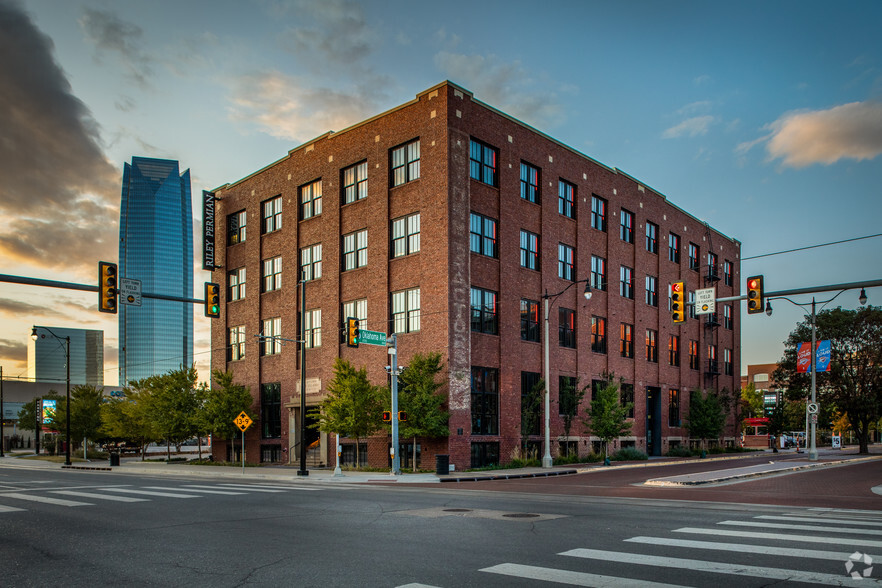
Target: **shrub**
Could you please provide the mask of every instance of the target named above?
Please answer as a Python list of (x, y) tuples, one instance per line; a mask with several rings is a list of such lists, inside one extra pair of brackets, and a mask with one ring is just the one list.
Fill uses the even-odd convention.
[(678, 446), (674, 446), (670, 448), (666, 455), (668, 457), (691, 457), (695, 454), (689, 447), (680, 445)]
[(633, 461), (648, 460), (648, 455), (644, 452), (631, 447), (618, 450), (617, 452), (610, 456), (610, 459), (614, 461)]

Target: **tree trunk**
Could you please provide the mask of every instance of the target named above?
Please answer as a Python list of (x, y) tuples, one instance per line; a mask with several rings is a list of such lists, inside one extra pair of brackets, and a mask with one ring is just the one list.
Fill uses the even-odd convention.
[(412, 470), (415, 474), (417, 470), (417, 465), (416, 461), (417, 457), (416, 442), (416, 436), (414, 436), (413, 439), (412, 452), (413, 450), (413, 466)]

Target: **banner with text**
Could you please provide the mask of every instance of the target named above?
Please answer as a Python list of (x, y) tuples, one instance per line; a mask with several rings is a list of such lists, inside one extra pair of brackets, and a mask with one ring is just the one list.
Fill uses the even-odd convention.
[[(828, 339), (816, 342), (816, 355), (815, 359), (817, 372), (826, 372), (830, 370), (831, 343)], [(811, 343), (805, 342), (800, 344), (797, 353), (797, 373), (811, 373)]]

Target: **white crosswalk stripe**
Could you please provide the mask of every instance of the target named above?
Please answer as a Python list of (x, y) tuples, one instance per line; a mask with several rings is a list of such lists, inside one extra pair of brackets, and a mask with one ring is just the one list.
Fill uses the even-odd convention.
[(126, 488), (106, 488), (107, 491), (113, 492), (128, 493), (149, 496), (175, 498), (196, 498), (198, 495), (190, 494), (183, 494), (175, 492), (166, 492), (147, 490), (141, 490)]
[(151, 490), (157, 490), (175, 492), (177, 491), (192, 492), (199, 494), (235, 495), (243, 495), (247, 493), (241, 492), (208, 489), (211, 487), (195, 486), (167, 487), (151, 486), (144, 487)]
[(27, 501), (63, 506), (73, 507), (76, 506), (88, 506), (92, 504), (83, 502), (48, 497), (37, 495), (17, 493), (5, 493), (1, 496), (5, 498), (10, 498)]
[(479, 571), (523, 578), (531, 580), (551, 582), (575, 586), (637, 588), (681, 588), (683, 586), (663, 583), (657, 583), (644, 580), (631, 580), (624, 578), (558, 569), (516, 564), (501, 564), (479, 570)]
[(58, 494), (74, 496), (99, 500), (122, 502), (130, 503), (137, 502), (144, 502), (149, 501), (149, 499), (124, 496), (118, 496), (98, 493), (96, 492), (88, 492), (69, 490), (59, 490), (51, 492), (54, 494)]

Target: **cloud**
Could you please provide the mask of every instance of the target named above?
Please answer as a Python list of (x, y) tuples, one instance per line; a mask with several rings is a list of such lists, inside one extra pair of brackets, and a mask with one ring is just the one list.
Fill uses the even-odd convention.
[(306, 1), (297, 3), (297, 20), (312, 21), (306, 26), (296, 27), (287, 29), (281, 38), (282, 44), (301, 56), (306, 57), (303, 62), (322, 72), (328, 65), (341, 66), (347, 69), (353, 69), (369, 55), (373, 45), (379, 41), (368, 25), (361, 5), (353, 0), (323, 0), (322, 2)]
[(546, 82), (540, 86), (518, 62), (502, 62), (494, 55), (470, 55), (440, 51), (435, 56), (435, 64), (447, 78), (462, 85), (474, 93), (476, 98), (517, 118), (537, 128), (555, 127), (564, 121), (563, 108), (555, 100), (555, 95)]
[(331, 130), (340, 130), (374, 114), (377, 107), (370, 91), (357, 88), (349, 93), (324, 87), (311, 87), (301, 79), (275, 71), (267, 71), (242, 76), (233, 80), (230, 90), (230, 119), (256, 125), (260, 130), (272, 136), (295, 141), (305, 141)]
[(85, 8), (83, 16), (78, 21), (88, 40), (93, 43), (98, 51), (96, 58), (100, 60), (103, 53), (112, 53), (117, 55), (120, 62), (126, 70), (129, 77), (143, 87), (149, 86), (148, 81), (153, 72), (152, 66), (153, 60), (141, 47), (141, 40), (143, 36), (143, 31), (138, 25), (122, 20), (112, 12), (100, 10)]
[(882, 151), (882, 102), (867, 101), (850, 103), (823, 110), (794, 112), (786, 114), (764, 128), (770, 130), (766, 149), (770, 159), (781, 159), (784, 165), (799, 168), (818, 163), (829, 165), (842, 159), (867, 160), (877, 157)]
[(33, 316), (67, 318), (68, 315), (44, 305), (32, 304), (24, 301), (0, 298), (0, 313), (15, 317), (28, 316)]
[[(70, 84), (52, 55), (53, 43), (35, 27), (29, 16), (12, 3), (0, 2), (0, 78), (0, 179), (0, 212), (3, 218), (0, 234), (0, 254), (46, 267), (58, 267), (62, 264), (94, 259), (95, 251), (88, 255), (89, 243), (111, 241), (119, 194), (118, 173), (103, 155), (98, 126), (85, 105), (72, 94)], [(85, 228), (92, 231), (85, 239), (78, 228)]]
[(4, 339), (0, 339), (0, 357), (10, 360), (18, 362), (26, 365), (27, 359), (27, 344), (17, 341)]
[(708, 131), (709, 127), (715, 122), (715, 117), (711, 115), (704, 115), (690, 118), (683, 121), (677, 125), (666, 130), (662, 134), (663, 138), (678, 138), (686, 135), (693, 137), (700, 135), (705, 135)]
[(711, 76), (706, 74), (697, 76), (693, 80), (693, 84), (696, 86), (700, 86), (711, 82), (712, 80)]

